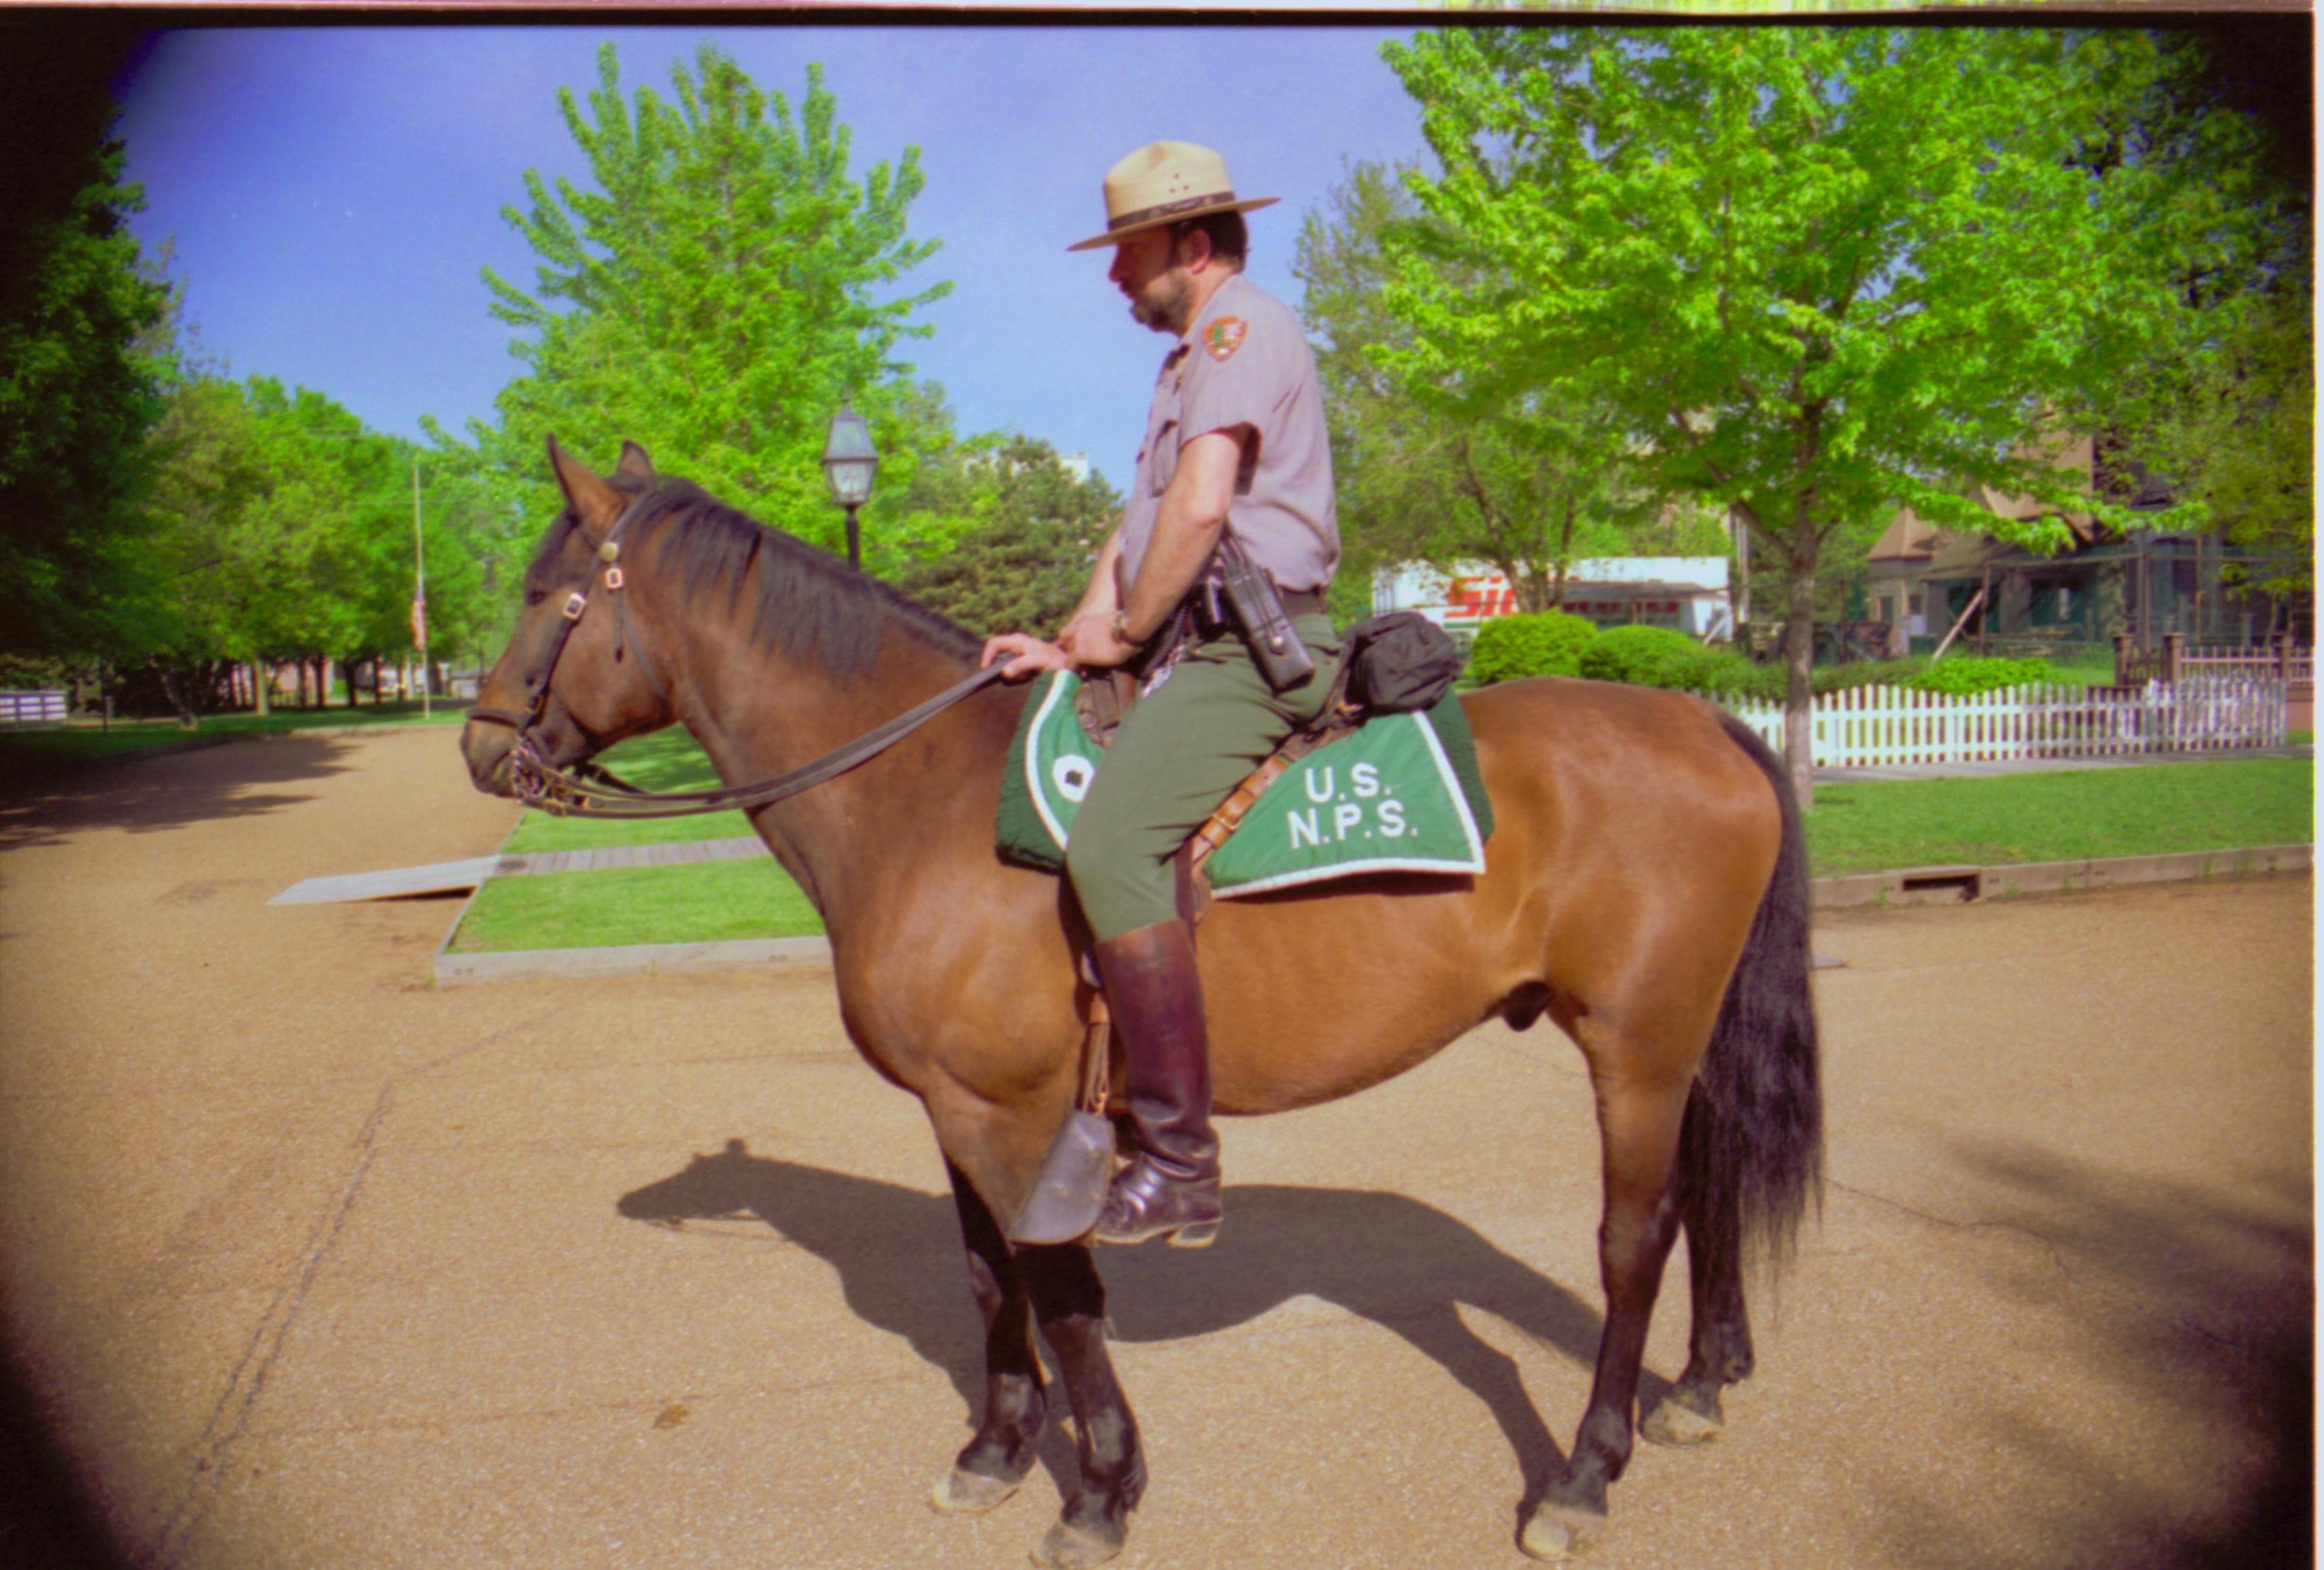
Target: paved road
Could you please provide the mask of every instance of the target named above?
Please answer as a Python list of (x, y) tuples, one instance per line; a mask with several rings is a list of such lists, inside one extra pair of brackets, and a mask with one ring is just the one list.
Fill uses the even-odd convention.
[[(453, 901), (266, 907), (300, 876), (488, 854), (512, 810), (467, 792), (445, 734), (258, 742), (125, 767), (0, 819), (0, 1297), (13, 1356), (0, 1564), (88, 1565), (108, 1530), (136, 1564), (195, 1566), (1013, 1566), (1056, 1511), (1063, 1434), (1026, 1490), (989, 1518), (939, 1519), (920, 1501), (965, 1433), (976, 1340), (940, 1169), (915, 1106), (853, 1060), (823, 977), (728, 974), (431, 990), (423, 978)], [(1699, 1452), (1644, 1451), (1616, 1494), (1617, 1531), (1593, 1562), (1617, 1566), (2014, 1566), (2282, 1564), (2302, 1559), (2312, 1447), (2311, 899), (2304, 878), (1831, 918), (1817, 932), (1830, 1097), (1831, 1178), (1822, 1222), (1777, 1296), (1760, 1298), (1761, 1376), (1731, 1399), (1729, 1436)], [(1563, 1039), (1488, 1027), (1392, 1085), (1311, 1113), (1229, 1127), (1230, 1226), (1210, 1253), (1110, 1252), (1117, 1356), (1147, 1434), (1155, 1477), (1127, 1566), (1515, 1566), (1517, 1513), (1572, 1438), (1599, 1324), (1589, 1092)], [(1648, 1364), (1666, 1376), (1683, 1361), (1683, 1312), (1657, 1324)]]

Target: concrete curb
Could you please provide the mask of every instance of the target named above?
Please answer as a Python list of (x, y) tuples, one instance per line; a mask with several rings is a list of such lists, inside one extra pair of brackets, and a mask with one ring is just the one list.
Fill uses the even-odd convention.
[[(2313, 867), (2313, 845), (2293, 845), (1989, 867), (1959, 866), (1924, 867), (1813, 880), (1812, 906), (1817, 910), (1960, 903), (2149, 883), (2310, 872)], [(456, 955), (440, 948), (434, 957), (434, 980), (442, 986), (506, 980), (678, 974), (773, 965), (804, 970), (830, 965), (828, 938), (808, 937)]]
[(1985, 867), (1970, 865), (1920, 867), (1816, 880), (1813, 884), (1813, 907), (1818, 910), (1955, 903), (2083, 891), (2125, 885), (2312, 871), (2313, 845), (2292, 845)]
[(819, 937), (534, 951), (438, 953), (434, 962), (435, 981), (442, 986), (503, 980), (676, 974), (776, 965), (817, 969), (830, 965), (829, 939)]

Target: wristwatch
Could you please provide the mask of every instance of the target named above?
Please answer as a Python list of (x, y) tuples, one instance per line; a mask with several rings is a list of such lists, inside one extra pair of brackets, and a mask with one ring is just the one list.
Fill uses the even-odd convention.
[(1126, 647), (1137, 647), (1137, 642), (1130, 636), (1126, 619), (1126, 614), (1118, 608), (1110, 621), (1110, 632), (1117, 642)]

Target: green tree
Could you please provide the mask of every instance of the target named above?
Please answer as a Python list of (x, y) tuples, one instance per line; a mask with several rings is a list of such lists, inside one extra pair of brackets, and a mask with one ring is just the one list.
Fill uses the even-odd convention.
[(1500, 570), (1528, 613), (1562, 605), (1570, 566), (1583, 558), (1636, 553), (1651, 535), (1686, 534), (1686, 544), (1718, 553), (1726, 548), (1714, 522), (1673, 530), (1673, 522), (1695, 522), (1696, 509), (1647, 494), (1632, 441), (1614, 406), (1596, 398), (1582, 378), (1517, 388), (1443, 365), (1411, 374), (1415, 326), (1383, 293), (1396, 273), (1385, 237), (1395, 232), (1412, 264), (1434, 265), (1452, 289), (1477, 288), (1474, 257), (1450, 244), (1404, 186), (1405, 170), (1361, 162), (1302, 220), (1293, 269), (1305, 286), (1302, 315), (1317, 343), (1318, 369), (1332, 420), (1345, 577), (1367, 579), (1379, 568), (1416, 560), (1447, 571), (1481, 560)]
[(1444, 174), (1408, 182), (1480, 288), (1460, 288), (1425, 249), (1397, 246), (1389, 306), (1413, 325), (1413, 344), (1388, 356), (1402, 375), (1520, 392), (1582, 377), (1611, 402), (1665, 485), (1693, 490), (1731, 509), (1788, 574), (1786, 754), (1803, 802), (1809, 799), (1808, 706), (1815, 578), (1831, 551), (1851, 561), (1900, 501), (1942, 525), (2058, 544), (2055, 522), (2015, 528), (1966, 498), (1965, 480), (2129, 526), (2130, 515), (2039, 460), (2037, 432), (2091, 431), (2119, 419), (2127, 370), (2154, 350), (2200, 343), (2206, 300), (2255, 264), (2266, 204), (2249, 180), (2254, 127), (2232, 114), (2196, 118), (2170, 146), (2123, 134), (2169, 79), (2172, 62), (2147, 34), (2014, 29), (1780, 29), (1438, 32), (1386, 51), (1413, 97)]
[[(42, 150), (18, 150), (13, 134), (3, 141), (11, 183), (8, 222), (0, 226), (0, 652), (70, 655), (116, 643), (134, 608), (136, 503), (142, 475), (136, 460), (145, 432), (159, 414), (169, 365), (154, 352), (153, 332), (163, 320), (170, 291), (147, 264), (124, 220), (144, 206), (141, 188), (124, 182), (122, 144), (105, 136), (112, 107), (96, 96), (66, 97)], [(11, 88), (47, 105), (51, 97), (36, 79)]]
[(1101, 477), (1076, 478), (1047, 442), (1019, 437), (996, 445), (990, 441), (965, 445), (942, 465), (929, 466), (907, 503), (919, 515), (973, 520), (948, 554), (912, 568), (902, 580), (906, 591), (979, 633), (1026, 629), (1047, 635), (1062, 626), (1087, 586), (1093, 561), (1115, 522), (1121, 501)]
[[(208, 376), (187, 378), (175, 391), (151, 442), (153, 586), (158, 605), (148, 628), (150, 644), (174, 661), (180, 689), (202, 662), (223, 660), (263, 666), (296, 659), (318, 675), (324, 661), (403, 660), (412, 652), (409, 613), (416, 573), (411, 444), (365, 430), (355, 416), (321, 394), (257, 377), (242, 383)], [(455, 474), (423, 490), (431, 655), (481, 651), (501, 609), (487, 586), (487, 568), (513, 551), (512, 542), (484, 526), (493, 514), (466, 477)]]
[(2312, 596), (2315, 585), (2313, 295), (2302, 279), (2287, 279), (2282, 287), (2243, 300), (2218, 353), (2158, 365), (2157, 414), (2131, 449), (2205, 515), (2208, 526), (2255, 559), (2247, 570), (2227, 564), (2253, 589), (2282, 604)]
[(908, 209), (924, 185), (916, 147), (851, 178), (851, 136), (813, 65), (797, 114), (783, 95), (762, 92), (732, 59), (710, 44), (673, 71), (674, 102), (645, 88), (624, 99), (613, 48), (605, 45), (586, 110), (568, 90), (558, 97), (568, 129), (588, 159), (595, 189), (525, 174), (529, 208), (503, 211), (540, 259), (531, 293), (486, 271), (494, 316), (521, 330), (512, 350), (526, 369), (497, 398), (497, 425), (471, 427), (478, 469), (503, 500), (538, 519), (551, 503), (541, 453), (549, 433), (576, 452), (610, 454), (624, 438), (641, 441), (661, 464), (775, 526), (829, 547), (843, 534), (818, 463), (825, 426), (845, 395), (866, 418), (883, 456), (883, 483), (864, 515), (869, 564), (891, 566), (901, 551), (885, 523), (920, 451), (946, 444), (950, 429), (930, 425), (943, 407), (893, 357), (902, 339), (928, 332), (912, 315), (947, 291), (945, 283), (906, 292), (899, 282), (936, 251), (936, 242), (908, 237)]

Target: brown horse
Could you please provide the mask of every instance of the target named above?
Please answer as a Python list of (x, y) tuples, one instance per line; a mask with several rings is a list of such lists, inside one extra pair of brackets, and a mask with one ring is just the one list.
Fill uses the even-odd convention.
[[(1821, 1124), (1803, 842), (1780, 762), (1747, 730), (1692, 697), (1619, 686), (1542, 679), (1489, 687), (1464, 698), (1496, 818), (1485, 873), (1473, 878), (1385, 878), (1220, 904), (1198, 942), (1220, 1111), (1264, 1114), (1343, 1096), (1411, 1068), (1481, 1021), (1554, 1020), (1582, 1049), (1595, 1091), (1602, 1148), (1601, 1277), (1608, 1305), (1591, 1392), (1569, 1464), (1525, 1528), (1521, 1547), (1542, 1558), (1578, 1550), (1604, 1525), (1607, 1489), (1629, 1459), (1642, 1351), (1665, 1261), (1683, 1225), (1688, 1236), (1693, 1316), (1688, 1367), (1642, 1431), (1670, 1444), (1709, 1438), (1721, 1424), (1720, 1390), (1753, 1366), (1742, 1280), (1755, 1253), (1780, 1260), (1821, 1178)], [(1024, 703), (1022, 689), (987, 688), (859, 768), (752, 814), (758, 830), (824, 918), (844, 1026), (872, 1067), (922, 1100), (946, 1159), (986, 1333), (986, 1399), (978, 1429), (935, 1493), (946, 1510), (988, 1510), (1010, 1494), (1034, 1463), (1049, 1408), (1033, 1326), (1054, 1348), (1076, 1427), (1081, 1484), (1035, 1553), (1045, 1565), (1093, 1565), (1119, 1553), (1147, 1480), (1138, 1428), (1105, 1350), (1103, 1291), (1087, 1245), (1013, 1246), (1005, 1235), (1078, 1088), (1077, 953), (1089, 937), (1063, 880), (1005, 864), (992, 848), (1002, 759)], [(623, 738), (683, 724), (729, 783), (759, 780), (831, 752), (974, 672), (980, 640), (882, 585), (653, 469), (635, 445), (601, 478), (550, 442), (550, 461), (567, 500), (525, 574), (526, 612), (463, 732), (462, 749), (478, 788), (507, 793), (518, 733), (548, 765), (570, 768)]]

